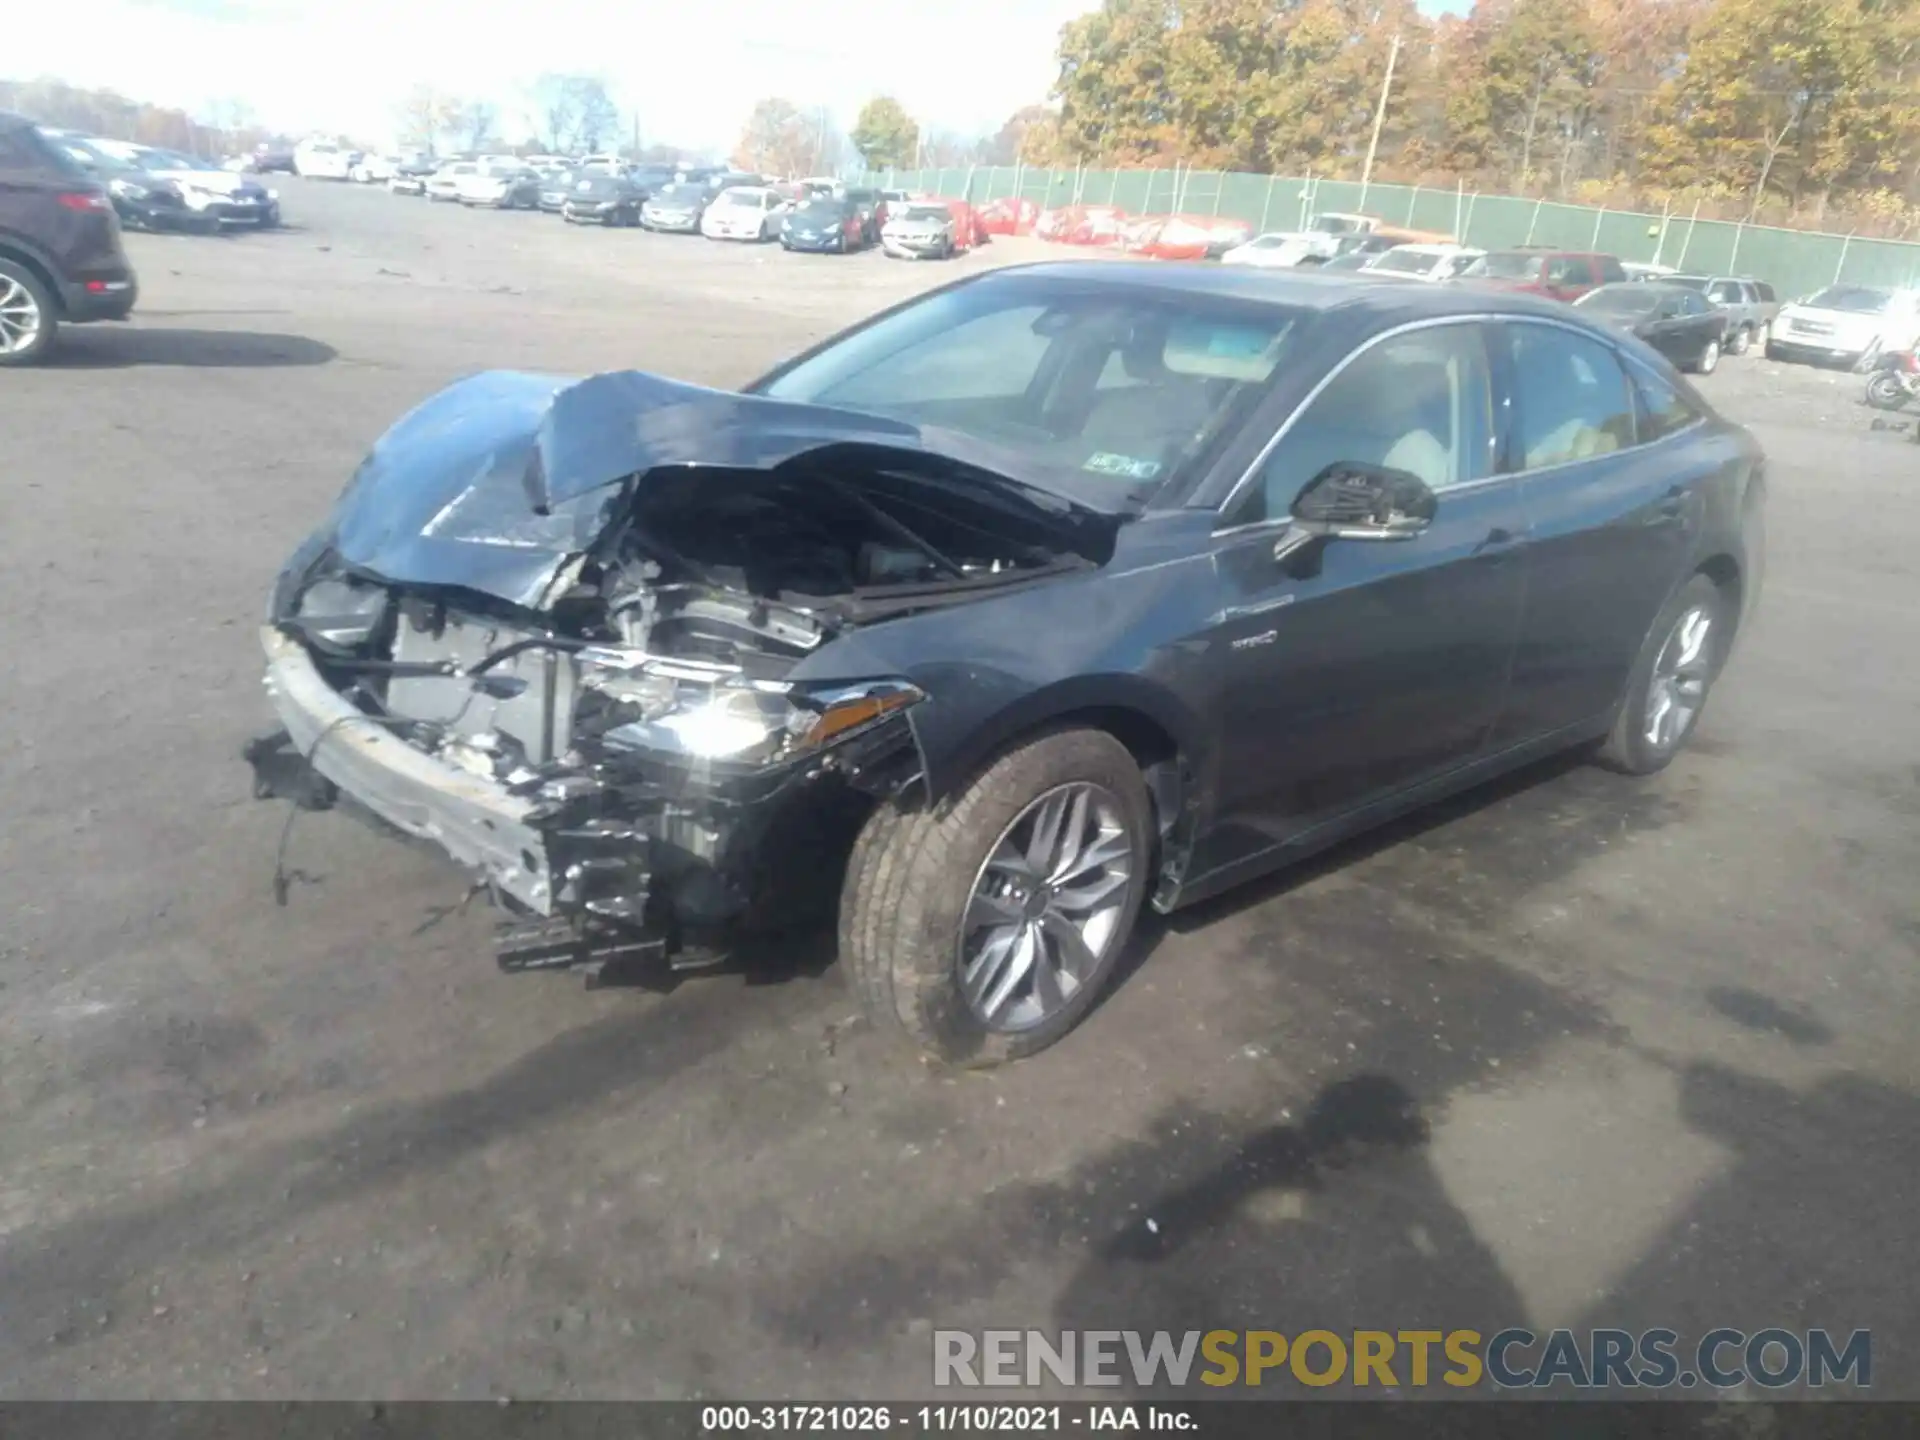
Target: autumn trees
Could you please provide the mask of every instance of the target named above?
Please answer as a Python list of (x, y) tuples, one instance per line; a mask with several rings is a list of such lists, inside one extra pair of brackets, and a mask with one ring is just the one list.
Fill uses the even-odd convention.
[(1474, 186), (1568, 199), (1627, 190), (1642, 196), (1691, 192), (1723, 200), (1744, 215), (1869, 202), (1889, 211), (1920, 205), (1920, 0), (1482, 0), (1464, 17), (1427, 18), (1411, 0), (1111, 0), (1062, 28), (1048, 158), (1087, 164), (1172, 163), (1267, 172), (1357, 175), (1394, 38), (1402, 41), (1375, 174), (1406, 180), (1464, 179)]

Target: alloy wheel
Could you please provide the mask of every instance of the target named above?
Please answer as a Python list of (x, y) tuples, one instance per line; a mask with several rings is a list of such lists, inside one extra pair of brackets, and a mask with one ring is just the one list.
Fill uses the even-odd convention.
[(1027, 805), (1002, 833), (978, 871), (961, 924), (957, 961), (960, 988), (973, 1014), (990, 1029), (1005, 1032), (1028, 1030), (1057, 1014), (1081, 989), (1096, 980), (1124, 928), (1134, 878), (1134, 843), (1117, 796), (1091, 782), (1074, 782), (1051, 789)]
[(1720, 343), (1716, 340), (1710, 340), (1702, 353), (1699, 364), (1700, 374), (1712, 374), (1717, 367), (1721, 352)]
[(39, 335), (43, 320), (39, 302), (30, 290), (12, 276), (0, 274), (0, 354), (23, 353), (32, 347)]
[(1663, 753), (1676, 747), (1686, 736), (1704, 703), (1711, 678), (1713, 615), (1705, 606), (1693, 606), (1679, 617), (1657, 656), (1649, 682), (1642, 734), (1653, 749)]

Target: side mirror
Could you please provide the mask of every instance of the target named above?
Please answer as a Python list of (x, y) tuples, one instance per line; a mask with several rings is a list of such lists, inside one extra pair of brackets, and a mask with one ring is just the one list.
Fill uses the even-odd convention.
[(1281, 559), (1313, 541), (1340, 540), (1392, 541), (1413, 539), (1429, 528), (1437, 507), (1437, 496), (1422, 479), (1408, 471), (1342, 460), (1326, 467), (1304, 488), (1292, 506), (1293, 524), (1275, 547), (1275, 559)]

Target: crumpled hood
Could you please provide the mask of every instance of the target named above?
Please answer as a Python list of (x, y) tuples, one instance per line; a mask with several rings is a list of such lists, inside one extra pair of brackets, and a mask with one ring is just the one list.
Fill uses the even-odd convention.
[(1066, 518), (1075, 510), (1121, 514), (1108, 480), (1033, 466), (961, 435), (841, 410), (701, 387), (634, 370), (584, 379), (500, 370), (457, 382), (408, 413), (380, 439), (352, 477), (321, 536), (350, 566), (392, 582), (463, 587), (536, 609), (567, 561), (594, 544), (616, 513), (628, 483), (666, 466), (762, 471), (819, 451), (886, 452), (892, 464), (974, 472), (985, 483), (1012, 481), (1038, 507)]

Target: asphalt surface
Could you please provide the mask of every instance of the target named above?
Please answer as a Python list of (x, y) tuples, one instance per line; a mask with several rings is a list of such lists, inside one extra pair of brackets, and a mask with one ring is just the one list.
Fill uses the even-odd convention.
[(643, 367), (728, 384), (916, 287), (1028, 251), (1010, 244), (949, 266), (798, 256), (286, 181), (289, 231), (218, 239), (131, 237), (144, 291), (135, 324), (73, 331), (58, 366), (0, 377), (0, 591), (9, 720), (0, 735), (0, 1397), (906, 1397), (930, 1393), (932, 1327), (1227, 1328), (1871, 1327), (1875, 1394), (1918, 1396), (1915, 1198), (1919, 1195), (1920, 677), (1913, 637), (1920, 447), (1870, 428), (1856, 378), (1733, 359), (1704, 386), (1773, 456), (1767, 594), (1688, 754), (1653, 781), (1552, 764), (1146, 933), (1125, 983), (1073, 1038), (1033, 1061), (985, 1076), (936, 1073), (866, 1026), (826, 941), (661, 993), (496, 972), (486, 918), (442, 866), (331, 813), (305, 817), (291, 839), (305, 882), (277, 909), (267, 887), (283, 809), (251, 800), (239, 748), (266, 724), (254, 630), (271, 576), (382, 429), (424, 395), (475, 369)]

